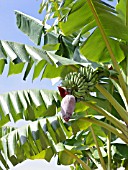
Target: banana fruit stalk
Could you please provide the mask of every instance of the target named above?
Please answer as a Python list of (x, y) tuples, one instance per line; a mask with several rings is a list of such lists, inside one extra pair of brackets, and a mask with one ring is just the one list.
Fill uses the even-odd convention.
[(72, 95), (67, 95), (62, 99), (61, 104), (61, 111), (63, 119), (67, 122), (68, 122), (72, 115), (74, 111), (76, 102), (75, 97)]

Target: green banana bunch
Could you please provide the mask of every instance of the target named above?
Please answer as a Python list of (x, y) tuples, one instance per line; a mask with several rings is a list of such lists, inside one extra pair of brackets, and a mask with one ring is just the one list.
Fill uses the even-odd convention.
[(62, 86), (66, 87), (66, 89), (70, 89), (70, 93), (76, 97), (77, 98), (85, 98), (86, 95), (93, 91), (96, 83), (97, 83), (98, 79), (98, 75), (97, 70), (93, 71), (93, 68), (90, 66), (86, 66), (88, 67), (80, 67), (78, 71), (79, 72), (71, 72), (66, 75), (65, 78), (62, 82)]

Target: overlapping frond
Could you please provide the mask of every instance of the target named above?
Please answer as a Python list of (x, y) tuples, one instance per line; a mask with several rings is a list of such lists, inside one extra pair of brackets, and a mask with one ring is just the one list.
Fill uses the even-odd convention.
[[(5, 66), (9, 58), (9, 66), (8, 75), (23, 73), (24, 73), (24, 80), (27, 77), (33, 65), (33, 68), (34, 66), (33, 79), (37, 78), (42, 72), (42, 78), (45, 78), (47, 74), (47, 78), (51, 78), (60, 77), (62, 76), (62, 71), (63, 73), (67, 66), (67, 65), (84, 64), (86, 63), (83, 63), (77, 62), (73, 60), (67, 58), (61, 57), (52, 52), (48, 51), (44, 51), (43, 49), (39, 49), (35, 47), (30, 46), (14, 42), (1, 41), (0, 44), (0, 51), (1, 55), (0, 64), (0, 74), (2, 74), (4, 70)], [(49, 69), (53, 71), (53, 72), (49, 71)], [(50, 74), (53, 73), (54, 71), (54, 74)], [(68, 69), (71, 70), (71, 68)], [(58, 70), (57, 72), (55, 71)]]
[[(15, 165), (27, 159), (44, 159), (48, 161), (50, 161), (52, 157), (58, 154), (59, 164), (69, 165), (73, 163), (74, 162), (74, 158), (73, 158), (64, 150), (71, 147), (66, 140), (67, 140), (74, 135), (81, 129), (83, 128), (86, 130), (90, 125), (90, 123), (87, 123), (85, 127), (80, 125), (80, 121), (77, 125), (77, 129), (75, 126), (74, 122), (70, 124), (66, 124), (58, 117), (50, 117), (52, 118), (39, 120), (17, 129), (14, 129), (7, 134), (5, 133), (2, 137), (0, 141), (0, 156), (2, 164), (6, 169), (9, 169), (9, 165), (12, 166), (12, 165), (8, 163), (10, 162), (14, 165)], [(75, 153), (82, 153), (76, 149), (72, 152)], [(75, 144), (73, 148), (72, 146), (71, 149), (75, 148)], [(64, 155), (65, 156), (67, 157), (63, 159)], [(66, 161), (68, 156), (68, 161)], [(80, 137), (79, 140), (81, 140)], [(67, 144), (67, 148), (66, 147)]]
[(0, 96), (0, 126), (2, 126), (6, 123), (13, 120), (15, 122), (18, 120), (22, 119), (27, 120), (35, 120), (41, 118), (39, 117), (44, 117), (51, 116), (55, 115), (57, 111), (57, 107), (59, 107), (59, 95), (56, 91), (48, 90), (25, 90), (23, 91), (17, 91), (11, 92), (1, 95)]
[[(34, 46), (31, 46), (14, 42), (4, 41), (0, 40), (0, 74), (2, 74), (4, 70), (4, 67), (8, 61), (9, 65), (8, 75), (17, 74), (21, 73), (22, 71), (24, 74), (23, 79), (27, 79), (26, 78), (29, 74), (32, 67), (34, 68), (34, 71), (32, 75), (34, 80), (36, 78), (42, 73), (41, 77), (44, 78), (47, 76), (47, 78), (51, 78), (60, 77), (62, 76), (62, 72), (66, 69), (66, 65), (74, 65), (79, 64), (84, 65), (89, 62), (88, 61), (81, 59), (81, 57), (78, 49), (75, 48), (72, 44), (72, 38), (66, 37), (58, 33), (55, 33), (55, 31), (50, 32), (46, 32), (47, 29), (46, 29), (40, 21), (36, 19), (18, 11), (15, 11), (16, 15), (17, 23), (18, 28), (26, 34), (35, 44), (39, 45), (41, 42), (41, 37), (42, 37), (44, 45), (42, 49), (38, 47)], [(36, 34), (35, 32), (36, 29)], [(50, 73), (49, 71), (50, 68)], [(52, 73), (54, 74), (49, 74)]]

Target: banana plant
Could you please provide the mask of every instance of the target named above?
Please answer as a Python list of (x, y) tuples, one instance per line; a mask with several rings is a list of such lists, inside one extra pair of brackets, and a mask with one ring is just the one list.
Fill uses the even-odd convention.
[[(30, 38), (35, 44), (35, 46), (31, 46), (14, 42), (0, 41), (0, 73), (2, 74), (6, 64), (9, 64), (8, 75), (23, 73), (23, 78), (25, 81), (32, 67), (34, 68), (32, 78), (34, 81), (41, 73), (41, 79), (46, 78), (52, 79), (59, 77), (60, 85), (57, 90), (53, 91), (49, 90), (28, 90), (12, 92), (0, 95), (0, 161), (1, 159), (0, 169), (8, 169), (27, 159), (46, 159), (49, 163), (53, 156), (58, 156), (58, 165), (69, 165), (72, 170), (84, 169), (88, 170), (95, 169), (112, 170), (122, 167), (128, 168), (128, 59), (127, 55), (128, 29), (127, 23), (128, 13), (128, 1), (120, 0), (115, 7), (109, 4), (109, 1), (83, 0), (70, 1), (72, 0), (54, 1), (47, 0), (41, 2), (39, 13), (45, 10), (46, 14), (43, 21), (38, 20), (19, 11), (15, 11), (16, 19), (18, 28)], [(22, 127), (10, 127), (5, 124), (13, 120), (15, 122), (22, 119), (30, 122)], [(49, 26), (47, 23), (48, 19), (53, 20), (53, 25)]]

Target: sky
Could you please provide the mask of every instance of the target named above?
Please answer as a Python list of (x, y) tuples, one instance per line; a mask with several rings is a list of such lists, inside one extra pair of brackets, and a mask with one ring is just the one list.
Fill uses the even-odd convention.
[[(15, 17), (14, 10), (18, 10), (29, 15), (41, 20), (43, 19), (43, 14), (38, 14), (39, 6), (41, 2), (41, 0), (35, 1), (37, 0), (0, 0), (0, 40), (5, 40), (19, 42), (24, 44), (33, 45), (34, 45), (29, 39), (26, 35), (25, 35), (17, 28), (16, 23)], [(7, 65), (2, 75), (0, 75), (0, 94), (1, 94), (14, 90), (33, 89), (33, 88), (44, 89), (50, 88), (51, 89), (55, 89), (56, 87), (57, 86), (52, 86), (51, 82), (49, 80), (45, 79), (40, 81), (40, 77), (35, 80), (32, 83), (32, 78), (30, 73), (30, 75), (27, 80), (28, 81), (23, 81), (22, 79), (23, 75), (21, 74), (7, 77), (7, 75), (8, 65)], [(9, 169), (12, 170), (36, 170), (34, 169), (43, 170), (53, 170), (54, 167), (54, 170), (67, 170), (71, 169), (69, 167), (61, 166), (57, 166), (57, 159), (52, 158), (52, 162), (48, 163), (44, 160), (40, 160), (32, 161), (29, 160), (17, 165), (16, 167)]]

